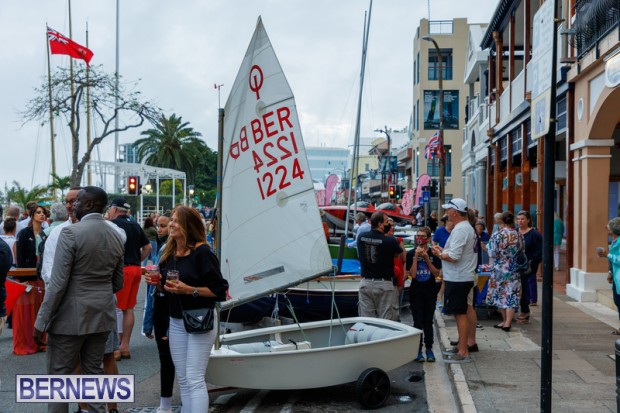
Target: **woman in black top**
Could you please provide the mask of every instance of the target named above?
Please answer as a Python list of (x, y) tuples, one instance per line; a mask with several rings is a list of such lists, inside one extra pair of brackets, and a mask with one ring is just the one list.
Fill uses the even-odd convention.
[[(211, 349), (216, 338), (217, 328), (203, 334), (189, 334), (185, 330), (182, 318), (182, 311), (192, 309), (213, 308), (216, 302), (225, 300), (228, 284), (220, 272), (218, 260), (206, 242), (206, 234), (201, 215), (194, 209), (178, 205), (173, 212), (169, 227), (169, 237), (161, 256), (159, 264), (162, 280), (158, 288), (163, 287), (168, 294), (170, 318), (169, 333), (169, 345), (177, 375), (184, 411), (197, 412), (207, 412), (209, 403), (208, 394), (205, 381), (205, 376)], [(179, 282), (167, 281), (167, 272), (175, 269), (179, 274)], [(219, 321), (214, 313), (214, 324)]]
[(533, 305), (537, 305), (537, 282), (536, 275), (542, 259), (543, 242), (542, 235), (532, 225), (531, 214), (527, 211), (521, 211), (517, 213), (516, 220), (519, 231), (523, 237), (525, 242), (525, 252), (530, 264), (530, 272), (521, 274), (522, 293), (520, 302), (521, 314), (517, 317), (517, 321), (524, 324), (530, 320), (530, 311), (529, 306)]
[(15, 246), (15, 252), (18, 268), (37, 268), (37, 236), (45, 236), (43, 232), (43, 228), (42, 226), (47, 217), (46, 209), (42, 206), (38, 205), (34, 205), (29, 210), (29, 214), (30, 220), (27, 227), (20, 231), (17, 235)]

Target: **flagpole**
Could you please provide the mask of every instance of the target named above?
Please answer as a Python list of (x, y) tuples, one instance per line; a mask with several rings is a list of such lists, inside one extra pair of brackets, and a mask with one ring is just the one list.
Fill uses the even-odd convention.
[[(87, 126), (87, 150), (91, 149), (90, 148), (91, 142), (91, 127), (90, 104), (90, 89), (89, 78), (90, 68), (87, 64), (86, 71), (86, 104)], [(87, 183), (90, 187), (92, 184), (92, 171), (89, 163), (88, 168), (87, 179)], [(89, 47), (88, 22), (86, 22), (86, 47)]]
[[(77, 177), (77, 153), (79, 149), (79, 140), (76, 135), (75, 124), (75, 107), (74, 82), (73, 59), (69, 58), (70, 66), (70, 82), (71, 104), (71, 116), (70, 127), (72, 142), (72, 170), (71, 174), (72, 180), (72, 186), (80, 185), (80, 182), (73, 182), (73, 178)], [(72, 39), (72, 31), (71, 0), (68, 0), (69, 29), (69, 39)]]
[[(116, 55), (115, 78), (115, 105), (117, 109), (119, 105), (119, 47), (119, 21), (120, 9), (119, 0), (116, 0)], [(115, 116), (114, 152), (114, 161), (115, 163), (119, 162), (119, 139), (118, 135), (119, 123), (118, 116)], [(119, 192), (120, 183), (119, 178), (119, 172), (118, 167), (115, 167), (114, 182), (114, 193)], [(174, 179), (173, 181), (173, 192), (174, 190)], [(174, 196), (172, 205), (174, 206)]]
[[(51, 64), (50, 59), (49, 40), (47, 24), (46, 25), (46, 45), (47, 57), (48, 79), (48, 88), (49, 110), (50, 137), (51, 141), (51, 158), (52, 174), (56, 175), (55, 148), (54, 123), (53, 118), (52, 99), (51, 76)], [(57, 194), (55, 186), (52, 195), (54, 200), (56, 200), (56, 196)]]

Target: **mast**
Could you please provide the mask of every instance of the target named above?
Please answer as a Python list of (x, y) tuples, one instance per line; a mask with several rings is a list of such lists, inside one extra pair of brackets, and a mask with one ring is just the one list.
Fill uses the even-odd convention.
[[(353, 158), (351, 168), (350, 184), (352, 181), (355, 176), (356, 187), (358, 186), (359, 174), (359, 157), (360, 135), (361, 110), (366, 60), (367, 53), (368, 39), (372, 9), (372, 0), (370, 0), (369, 10), (365, 15), (364, 23), (362, 55), (360, 74), (360, 86), (358, 98), (358, 103), (356, 119), (356, 127), (355, 132)], [(348, 234), (351, 201), (350, 196), (351, 184), (348, 189), (349, 193), (347, 197), (347, 206), (345, 218), (345, 229), (344, 234), (341, 238), (337, 265), (339, 273), (342, 266), (345, 240)], [(355, 212), (357, 211), (356, 207), (357, 201), (357, 187), (354, 192), (354, 198)]]
[[(48, 79), (48, 88), (49, 110), (50, 137), (51, 141), (51, 161), (52, 173), (54, 177), (56, 174), (55, 147), (54, 122), (52, 104), (51, 72), (50, 54), (49, 45), (49, 40), (47, 26), (46, 24), (46, 43), (47, 57)], [(57, 193), (55, 187), (52, 195), (55, 201)]]
[[(86, 104), (87, 126), (87, 151), (90, 147), (91, 143), (91, 128), (90, 105), (90, 90), (89, 77), (90, 69), (88, 65), (86, 67), (86, 85), (87, 83), (86, 92)], [(92, 171), (89, 163), (88, 168), (87, 179), (87, 183), (90, 187), (92, 184)], [(86, 24), (86, 47), (88, 48), (89, 44), (88, 27), (88, 21)]]

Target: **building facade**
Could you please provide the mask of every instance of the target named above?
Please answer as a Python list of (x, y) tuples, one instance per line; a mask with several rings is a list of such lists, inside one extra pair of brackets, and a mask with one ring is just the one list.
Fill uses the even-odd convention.
[[(462, 184), (461, 156), (465, 123), (466, 104), (469, 91), (463, 78), (465, 72), (466, 54), (469, 30), (467, 19), (457, 18), (449, 21), (430, 21), (426, 19), (421, 20), (413, 41), (413, 110), (411, 132), (412, 137), (411, 150), (412, 161), (407, 165), (406, 174), (412, 177), (409, 188), (415, 189), (421, 176), (427, 175), (434, 180), (439, 180), (439, 162), (438, 158), (430, 159), (425, 158), (425, 148), (433, 134), (438, 131), (441, 117), (439, 111), (439, 77), (440, 73), (439, 52), (441, 53), (441, 72), (443, 95), (443, 136), (446, 160), (445, 165), (445, 200), (448, 201), (454, 197), (463, 197)], [(438, 197), (431, 198), (430, 210), (438, 209)], [(421, 203), (419, 199), (413, 199), (415, 204)], [(436, 48), (430, 37), (438, 44)]]

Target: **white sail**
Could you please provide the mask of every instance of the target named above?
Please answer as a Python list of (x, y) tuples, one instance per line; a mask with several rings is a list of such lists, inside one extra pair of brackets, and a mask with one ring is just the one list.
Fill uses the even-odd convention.
[(302, 137), (293, 94), (281, 68), (260, 18), (225, 107), (224, 129), (221, 228), (221, 270), (230, 285), (228, 301), (222, 304), (223, 308), (242, 303), (329, 272), (332, 265), (320, 217)]

